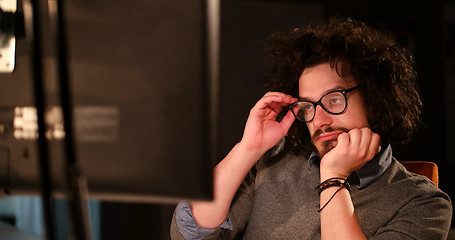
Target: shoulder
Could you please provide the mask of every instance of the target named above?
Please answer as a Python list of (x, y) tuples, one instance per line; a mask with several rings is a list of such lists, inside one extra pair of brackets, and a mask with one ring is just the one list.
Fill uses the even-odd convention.
[(393, 159), (392, 163), (387, 172), (389, 172), (389, 186), (396, 191), (401, 191), (409, 195), (410, 198), (414, 199), (415, 202), (420, 200), (433, 202), (437, 205), (444, 205), (448, 209), (452, 208), (451, 200), (449, 196), (434, 184), (431, 180), (426, 177), (409, 171), (400, 163), (395, 159)]
[[(358, 206), (366, 205), (375, 207), (375, 209), (383, 213), (379, 216), (375, 216), (375, 221), (383, 217), (384, 226), (376, 234), (379, 239), (384, 239), (393, 234), (403, 233), (407, 236), (411, 236), (415, 239), (422, 239), (422, 235), (427, 239), (444, 239), (450, 227), (452, 212), (452, 204), (449, 196), (440, 189), (429, 179), (423, 176), (407, 171), (406, 168), (395, 159), (393, 159), (389, 167), (378, 180), (363, 190), (357, 196), (356, 202)], [(371, 208), (360, 207), (355, 210), (360, 215), (365, 216), (369, 216)]]
[(387, 201), (391, 205), (396, 205), (418, 201), (425, 199), (431, 202), (439, 202), (444, 205), (451, 206), (451, 201), (448, 195), (440, 189), (430, 180), (427, 177), (410, 172), (400, 163), (396, 159), (392, 159), (392, 162), (385, 172), (374, 182), (371, 185), (364, 189), (362, 198), (373, 198), (380, 194), (382, 199)]
[(398, 184), (396, 183), (415, 185), (427, 186), (431, 188), (432, 189), (437, 189), (437, 187), (431, 180), (424, 176), (408, 171), (405, 166), (398, 161), (394, 158), (393, 157), (391, 164), (387, 170), (384, 174), (388, 179), (388, 183), (391, 184)]

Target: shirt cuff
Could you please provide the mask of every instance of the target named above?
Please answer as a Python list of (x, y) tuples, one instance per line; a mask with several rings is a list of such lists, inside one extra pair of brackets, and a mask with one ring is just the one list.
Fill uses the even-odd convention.
[[(186, 239), (191, 240), (197, 240), (202, 239), (206, 237), (215, 231), (215, 229), (208, 229), (200, 228), (195, 221), (188, 203), (187, 201), (182, 201), (177, 205), (176, 210), (176, 221), (178, 228), (180, 232)], [(226, 219), (219, 227), (225, 229), (233, 231), (232, 223), (228, 215)]]

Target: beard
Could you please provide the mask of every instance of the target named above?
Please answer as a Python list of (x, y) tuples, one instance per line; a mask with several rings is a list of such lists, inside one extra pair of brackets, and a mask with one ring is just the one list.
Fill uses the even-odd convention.
[(317, 151), (320, 159), (331, 150), (337, 146), (338, 140), (334, 139), (322, 142), (321, 145), (322, 143), (321, 149), (317, 148), (315, 143), (318, 137), (323, 133), (333, 132), (336, 131), (349, 132), (349, 129), (348, 129), (341, 127), (333, 127), (329, 126), (324, 129), (317, 129), (313, 135), (311, 137), (311, 141), (314, 147)]
[(338, 143), (337, 139), (331, 139), (333, 140), (326, 141), (321, 144), (323, 145), (321, 150), (318, 150), (318, 155), (321, 160), (323, 156), (331, 150), (336, 147), (337, 143)]

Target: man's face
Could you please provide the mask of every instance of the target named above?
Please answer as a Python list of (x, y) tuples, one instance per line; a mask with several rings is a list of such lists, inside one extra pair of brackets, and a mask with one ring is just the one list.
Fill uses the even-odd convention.
[[(327, 112), (318, 105), (316, 109), (315, 115), (313, 120), (307, 123), (308, 128), (312, 138), (312, 142), (318, 151), (321, 159), (325, 154), (336, 146), (338, 135), (343, 132), (347, 132), (352, 129), (356, 128), (369, 127), (367, 119), (365, 107), (364, 107), (362, 95), (359, 89), (354, 90), (354, 91), (347, 93), (347, 107), (345, 111), (338, 115), (333, 115)], [(315, 102), (319, 100), (326, 93), (336, 90), (344, 90), (354, 87), (355, 83), (352, 78), (348, 77), (341, 78), (337, 73), (335, 69), (330, 67), (329, 62), (312, 67), (306, 68), (303, 72), (299, 79), (299, 95), (301, 99), (309, 100)]]

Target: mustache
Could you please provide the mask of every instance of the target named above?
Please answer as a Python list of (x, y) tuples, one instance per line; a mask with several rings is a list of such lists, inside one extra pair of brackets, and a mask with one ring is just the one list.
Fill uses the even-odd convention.
[(312, 142), (314, 143), (319, 136), (324, 133), (332, 132), (336, 131), (349, 132), (349, 129), (342, 127), (333, 127), (329, 126), (323, 129), (317, 129), (313, 135), (311, 137)]

